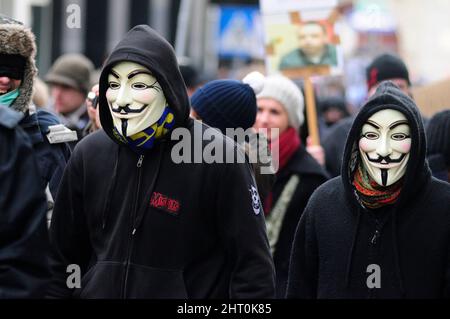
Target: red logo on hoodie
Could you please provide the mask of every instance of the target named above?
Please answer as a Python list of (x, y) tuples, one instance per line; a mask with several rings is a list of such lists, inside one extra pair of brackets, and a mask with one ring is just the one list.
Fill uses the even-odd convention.
[(152, 207), (164, 210), (172, 214), (178, 214), (180, 206), (179, 201), (170, 198), (160, 193), (154, 192), (150, 200), (150, 204)]

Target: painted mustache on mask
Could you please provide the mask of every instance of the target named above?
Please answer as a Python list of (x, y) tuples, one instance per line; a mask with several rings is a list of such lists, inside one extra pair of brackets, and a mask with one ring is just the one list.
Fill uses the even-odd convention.
[(387, 164), (396, 163), (400, 163), (406, 155), (407, 154), (403, 154), (397, 159), (391, 159), (390, 156), (382, 157), (384, 156), (379, 155), (378, 158), (374, 159), (370, 158), (368, 154), (366, 152), (366, 155), (369, 161), (374, 163)]
[[(371, 159), (367, 153), (366, 155), (367, 157), (370, 162), (380, 164), (387, 164), (385, 165), (391, 164), (400, 163), (406, 155), (407, 154), (403, 154), (397, 159), (391, 159), (389, 155), (384, 157), (380, 155), (375, 159)], [(387, 185), (388, 175), (388, 169), (380, 169), (381, 173), (382, 185), (385, 186)]]
[(112, 105), (111, 108), (112, 112), (121, 114), (136, 113), (140, 113), (149, 105), (147, 104), (143, 105), (141, 108), (137, 109), (132, 109), (128, 106), (130, 105), (128, 104), (124, 106), (119, 106), (116, 108), (115, 109)]

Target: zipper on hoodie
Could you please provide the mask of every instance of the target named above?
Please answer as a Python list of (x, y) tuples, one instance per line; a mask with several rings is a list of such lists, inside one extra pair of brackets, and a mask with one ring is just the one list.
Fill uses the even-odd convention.
[(134, 220), (136, 216), (139, 205), (139, 197), (142, 171), (141, 169), (144, 159), (144, 155), (140, 155), (136, 165), (138, 178), (136, 190), (135, 201), (131, 218), (131, 226), (130, 237), (127, 254), (127, 258), (125, 266), (125, 275), (123, 285), (122, 294), (122, 298), (125, 299), (126, 297), (126, 292), (129, 272), (130, 262), (132, 250), (133, 249), (134, 237), (136, 230), (134, 227)]
[[(375, 230), (370, 240), (370, 247), (369, 264), (370, 264), (374, 263), (377, 259), (379, 253), (378, 248), (379, 238), (380, 240), (381, 234), (381, 229), (379, 221), (376, 218), (375, 223), (376, 223)], [(373, 289), (368, 288), (368, 297), (369, 299), (373, 299), (375, 297), (377, 288), (371, 288)]]

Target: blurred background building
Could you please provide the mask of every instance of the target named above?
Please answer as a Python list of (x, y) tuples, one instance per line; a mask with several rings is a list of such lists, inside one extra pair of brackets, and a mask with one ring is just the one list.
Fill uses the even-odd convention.
[[(41, 75), (45, 74), (55, 59), (63, 53), (76, 52), (85, 54), (99, 68), (110, 51), (124, 34), (134, 25), (145, 23), (156, 29), (175, 47), (177, 55), (187, 57), (198, 70), (216, 77), (240, 78), (250, 69), (264, 70), (264, 34), (257, 0), (45, 0), (0, 0), (0, 12), (20, 20), (33, 29), (38, 41), (38, 65)], [(365, 98), (365, 68), (376, 55), (385, 52), (397, 53), (403, 58), (409, 67), (413, 84), (418, 88), (414, 91), (421, 106), (429, 108), (431, 104), (439, 106), (424, 110), (425, 115), (433, 113), (449, 100), (450, 57), (450, 20), (446, 17), (450, 11), (450, 0), (340, 0), (341, 17), (340, 22), (341, 40), (345, 56), (345, 75), (335, 78), (329, 77), (316, 80), (318, 92), (323, 95), (344, 94), (350, 104), (356, 109)], [(433, 102), (427, 92), (433, 92)]]

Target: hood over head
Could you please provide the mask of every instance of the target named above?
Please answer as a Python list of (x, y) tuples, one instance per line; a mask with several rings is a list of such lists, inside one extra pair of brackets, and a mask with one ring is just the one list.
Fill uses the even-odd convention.
[(32, 100), (34, 79), (37, 73), (37, 69), (35, 65), (36, 46), (35, 37), (31, 30), (25, 26), (20, 22), (0, 14), (0, 56), (19, 56), (25, 59), (25, 66), (23, 74), (22, 82), (19, 88), (19, 95), (12, 104), (11, 108), (22, 113), (26, 113)]
[(396, 110), (402, 113), (408, 121), (410, 126), (411, 146), (410, 155), (403, 180), (403, 186), (398, 200), (396, 204), (398, 206), (404, 205), (408, 199), (413, 198), (414, 194), (420, 191), (429, 180), (431, 175), (426, 159), (426, 141), (424, 128), (421, 116), (419, 110), (414, 101), (391, 82), (387, 81), (382, 83), (377, 89), (375, 94), (371, 97), (361, 109), (354, 121), (351, 129), (347, 137), (341, 170), (341, 176), (349, 201), (354, 204), (358, 203), (353, 184), (353, 177), (358, 165), (362, 165), (362, 161), (360, 157), (358, 144), (361, 134), (362, 127), (370, 117), (381, 110), (390, 109)]
[(118, 63), (124, 61), (128, 61), (140, 64), (148, 68), (161, 86), (168, 105), (173, 110), (175, 117), (175, 123), (174, 128), (184, 126), (189, 117), (190, 105), (188, 96), (184, 81), (180, 72), (176, 56), (173, 47), (161, 36), (154, 30), (146, 25), (138, 25), (130, 30), (113, 50), (105, 63), (100, 77), (99, 88), (99, 108), (101, 124), (106, 133), (116, 142), (121, 143), (114, 136), (114, 126), (107, 99), (106, 98), (106, 92), (108, 88), (108, 75), (113, 67)]

